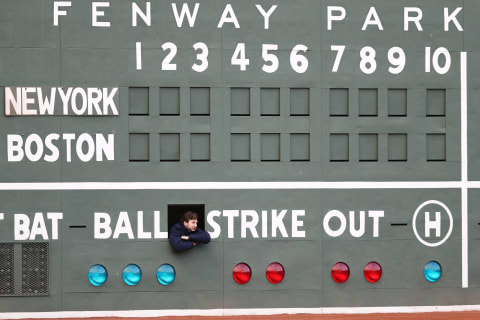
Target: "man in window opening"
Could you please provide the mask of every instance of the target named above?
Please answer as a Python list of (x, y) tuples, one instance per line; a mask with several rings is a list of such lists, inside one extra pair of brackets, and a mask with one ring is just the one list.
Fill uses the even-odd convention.
[(198, 219), (198, 214), (191, 211), (186, 211), (183, 215), (180, 222), (177, 223), (170, 228), (169, 239), (170, 243), (174, 250), (179, 252), (191, 249), (198, 245), (200, 243), (206, 243), (210, 242), (211, 238), (209, 233), (197, 227)]

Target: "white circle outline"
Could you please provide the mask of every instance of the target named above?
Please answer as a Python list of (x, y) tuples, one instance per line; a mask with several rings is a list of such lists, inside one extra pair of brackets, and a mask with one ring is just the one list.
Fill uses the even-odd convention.
[[(446, 205), (439, 201), (435, 200), (428, 200), (421, 204), (416, 210), (414, 214), (412, 224), (413, 226), (413, 230), (415, 235), (420, 242), (426, 246), (431, 247), (436, 247), (442, 245), (449, 237), (450, 236), (453, 229), (453, 218), (451, 213), (449, 209)], [(422, 208), (430, 204), (436, 204), (442, 207), (446, 212), (449, 217), (450, 223), (450, 225), (449, 230), (444, 238), (440, 241), (436, 243), (431, 243), (427, 242), (420, 237), (416, 229), (416, 219), (418, 214)]]

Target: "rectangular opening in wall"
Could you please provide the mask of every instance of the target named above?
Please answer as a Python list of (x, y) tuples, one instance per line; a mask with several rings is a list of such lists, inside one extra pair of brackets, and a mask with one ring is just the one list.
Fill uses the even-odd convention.
[(14, 251), (12, 243), (0, 243), (0, 296), (14, 295), (14, 268), (15, 270), (14, 261)]
[(266, 134), (261, 134), (261, 161), (280, 161), (280, 134), (274, 133), (270, 133)]
[(260, 93), (261, 115), (266, 116), (276, 116), (280, 115), (280, 88), (260, 88)]
[(309, 90), (308, 88), (290, 88), (290, 116), (308, 116), (310, 107)]
[(139, 161), (137, 162), (144, 161), (149, 161), (149, 133), (129, 133), (129, 161), (134, 162)]
[(182, 216), (189, 211), (196, 213), (198, 216), (198, 222), (197, 226), (203, 230), (205, 230), (205, 204), (168, 204), (168, 231), (170, 231), (171, 227), (177, 223), (181, 221)]
[(370, 117), (374, 117), (378, 115), (378, 89), (359, 89), (359, 116)]
[(446, 134), (441, 134), (434, 133), (426, 135), (426, 145), (427, 161), (446, 161)]
[(231, 116), (246, 116), (250, 115), (250, 88), (231, 88), (230, 92), (231, 110)]
[(388, 137), (388, 161), (407, 161), (407, 134), (389, 134)]
[(250, 161), (250, 133), (231, 133), (231, 161)]
[(174, 116), (180, 114), (180, 88), (176, 87), (161, 87), (159, 95), (160, 111), (160, 115), (169, 115)]
[(309, 134), (299, 133), (294, 134), (290, 134), (290, 161), (310, 161), (310, 143)]
[(22, 246), (22, 295), (32, 295), (30, 296), (48, 295), (49, 293), (48, 261), (48, 243), (24, 243)]
[(388, 89), (388, 115), (392, 117), (403, 117), (407, 116), (407, 89)]
[(333, 134), (330, 134), (330, 162), (344, 162), (349, 161), (349, 134), (345, 133), (337, 133)]
[(378, 134), (359, 134), (359, 161), (365, 161), (363, 162), (374, 161), (378, 161)]
[(160, 133), (160, 161), (180, 161), (180, 133)]
[(446, 108), (446, 90), (442, 89), (428, 89), (426, 98), (427, 102), (426, 115), (430, 117), (440, 117), (445, 116)]
[(344, 88), (333, 88), (329, 90), (330, 110), (330, 116), (345, 116), (345, 117), (349, 115), (349, 90)]
[(190, 88), (190, 114), (197, 116), (206, 116), (210, 115), (210, 88)]
[(145, 87), (129, 87), (129, 115), (149, 115), (149, 88)]
[(210, 133), (192, 133), (190, 137), (190, 147), (191, 161), (210, 161)]

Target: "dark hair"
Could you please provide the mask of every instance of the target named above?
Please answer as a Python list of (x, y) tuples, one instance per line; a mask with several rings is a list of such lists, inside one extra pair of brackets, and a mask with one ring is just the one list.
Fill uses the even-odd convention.
[(181, 219), (181, 221), (187, 222), (191, 220), (198, 220), (198, 214), (194, 212), (190, 211), (188, 211), (184, 213)]

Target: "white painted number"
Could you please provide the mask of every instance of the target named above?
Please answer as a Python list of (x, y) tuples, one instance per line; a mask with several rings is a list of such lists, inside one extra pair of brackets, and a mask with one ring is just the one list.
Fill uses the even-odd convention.
[(338, 69), (345, 49), (345, 46), (339, 45), (332, 45), (331, 47), (331, 51), (337, 51), (337, 52), (334, 64), (332, 68), (332, 72), (338, 72)]
[[(431, 58), (431, 48), (426, 46), (425, 51), (425, 72), (430, 73), (432, 64), (434, 69), (438, 74), (444, 74), (448, 72), (450, 68), (451, 64), (451, 57), (449, 52), (446, 48), (442, 47), (435, 50)], [(441, 55), (443, 55), (445, 62), (442, 68), (439, 61)]]
[(390, 73), (394, 74), (398, 74), (403, 71), (404, 67), (405, 67), (406, 61), (405, 53), (403, 49), (399, 47), (392, 47), (388, 52), (388, 59), (390, 63), (392, 66), (388, 69)]
[(377, 65), (375, 59), (376, 53), (374, 49), (371, 47), (367, 46), (363, 48), (362, 48), (360, 52), (361, 61), (360, 64), (360, 70), (366, 74), (372, 74), (376, 69)]
[(170, 42), (167, 42), (162, 45), (162, 48), (165, 52), (165, 50), (169, 50), (169, 52), (163, 60), (162, 63), (162, 70), (175, 70), (177, 69), (176, 64), (172, 63), (171, 63), (177, 52), (177, 48), (175, 44)]
[(306, 57), (298, 53), (300, 52), (298, 51), (307, 52), (308, 48), (307, 46), (301, 44), (297, 44), (299, 45), (294, 46), (291, 52), (290, 57), (290, 63), (293, 70), (298, 73), (305, 73), (308, 68), (309, 63)]
[(208, 52), (208, 48), (206, 44), (202, 42), (198, 42), (193, 45), (193, 47), (195, 51), (200, 50), (201, 52), (197, 54), (197, 60), (198, 60), (202, 63), (198, 65), (195, 63), (192, 67), (192, 69), (197, 72), (201, 72), (205, 71), (208, 67), (208, 59), (207, 61), (209, 50)]
[[(263, 44), (262, 47), (262, 58), (264, 59), (265, 63), (262, 67), (263, 72), (271, 73), (275, 72), (278, 69), (279, 65), (279, 61), (277, 56), (272, 53), (267, 52), (270, 50), (274, 51), (278, 50), (278, 45), (274, 44)], [(270, 65), (266, 64), (270, 61)]]
[(232, 56), (231, 60), (231, 64), (234, 65), (239, 65), (241, 71), (245, 71), (246, 70), (246, 66), (249, 65), (249, 61), (250, 60), (245, 57), (245, 43), (238, 43), (236, 48)]

